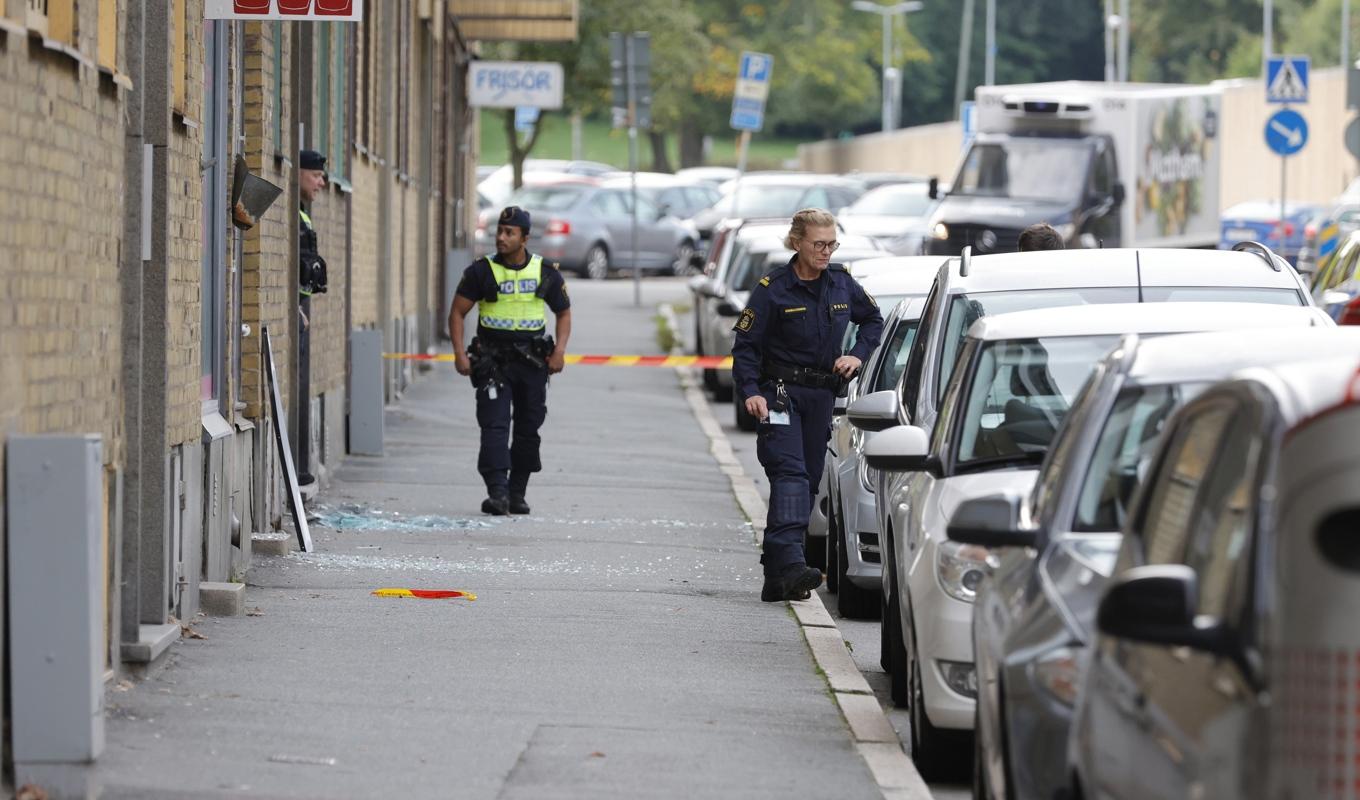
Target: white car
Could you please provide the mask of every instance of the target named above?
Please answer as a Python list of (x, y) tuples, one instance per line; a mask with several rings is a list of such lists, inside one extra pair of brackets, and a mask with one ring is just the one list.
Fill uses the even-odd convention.
[[(808, 563), (817, 566), (825, 564), (828, 591), (837, 594), (838, 613), (847, 618), (875, 617), (878, 613), (881, 563), (872, 482), (860, 457), (863, 444), (872, 434), (854, 428), (844, 416), (844, 409), (861, 395), (894, 387), (903, 371), (925, 298), (944, 257), (891, 257), (857, 261), (850, 271), (884, 312), (885, 322), (880, 345), (863, 366), (844, 397), (837, 400), (825, 467), (809, 530)], [(853, 347), (856, 331), (852, 325), (847, 331), (843, 353)], [(834, 536), (816, 541), (834, 531)]]
[(1229, 303), (1130, 304), (1042, 309), (985, 317), (973, 324), (965, 337), (933, 431), (912, 425), (895, 425), (898, 411), (893, 391), (866, 395), (848, 410), (852, 423), (866, 429), (887, 427), (864, 447), (870, 468), (906, 472), (906, 480), (880, 483), (879, 507), (885, 510), (886, 577), (892, 590), (885, 619), (893, 702), (911, 709), (913, 757), (922, 772), (939, 774), (960, 751), (959, 733), (973, 729), (977, 687), (972, 644), (972, 611), (977, 587), (993, 562), (985, 548), (948, 541), (945, 528), (959, 503), (988, 494), (1026, 494), (1074, 397), (1090, 377), (1092, 368), (1126, 334), (1159, 334), (1239, 328), (1298, 325), (1299, 308)]

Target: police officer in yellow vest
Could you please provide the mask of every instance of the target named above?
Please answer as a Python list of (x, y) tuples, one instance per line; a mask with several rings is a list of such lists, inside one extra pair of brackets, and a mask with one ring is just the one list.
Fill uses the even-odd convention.
[[(564, 279), (556, 265), (548, 265), (525, 249), (530, 229), (530, 214), (512, 205), (501, 212), (495, 238), (496, 253), (480, 258), (467, 267), (456, 290), (448, 323), (459, 374), (472, 376), (477, 402), (477, 417), (481, 432), (478, 468), (487, 486), (488, 498), (481, 504), (484, 513), (498, 515), (530, 513), (525, 494), (530, 475), (541, 470), (539, 429), (545, 420), (548, 375), (562, 372), (571, 326), (570, 305)], [(478, 307), (478, 330), (469, 348), (464, 345), (464, 320), (475, 302)], [(555, 314), (555, 338), (546, 335), (546, 309)]]

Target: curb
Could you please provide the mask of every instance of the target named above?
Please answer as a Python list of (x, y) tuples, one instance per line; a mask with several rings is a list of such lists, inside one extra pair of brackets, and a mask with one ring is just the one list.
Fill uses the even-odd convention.
[[(855, 664), (840, 632), (818, 593), (814, 592), (808, 600), (788, 602), (803, 633), (814, 661), (825, 675), (835, 700), (845, 719), (856, 748), (868, 767), (884, 797), (893, 800), (931, 800), (930, 790), (903, 749), (899, 738), (864, 677)], [(756, 545), (762, 544), (766, 505), (754, 483), (736, 458), (731, 444), (708, 404), (694, 370), (687, 367), (676, 367), (676, 372), (693, 415), (710, 442), (710, 450), (722, 471), (728, 476), (739, 507), (754, 528)], [(660, 304), (658, 312), (673, 335), (673, 351), (679, 351), (680, 333), (671, 304)]]

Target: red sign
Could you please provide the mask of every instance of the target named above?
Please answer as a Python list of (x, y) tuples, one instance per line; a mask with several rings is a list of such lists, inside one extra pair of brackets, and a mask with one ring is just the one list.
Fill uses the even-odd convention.
[(336, 21), (361, 21), (363, 17), (363, 0), (205, 0), (205, 19), (268, 20), (283, 20), (300, 21), (313, 20)]

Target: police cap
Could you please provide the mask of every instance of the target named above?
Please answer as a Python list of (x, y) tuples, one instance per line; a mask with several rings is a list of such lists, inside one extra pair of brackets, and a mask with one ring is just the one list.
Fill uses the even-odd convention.
[(311, 170), (325, 170), (326, 157), (314, 150), (308, 149), (302, 149), (299, 154), (299, 160), (300, 168)]
[(527, 236), (530, 230), (530, 216), (528, 212), (517, 206), (511, 206), (505, 208), (501, 213), (499, 217), (499, 224), (503, 225), (520, 227)]

